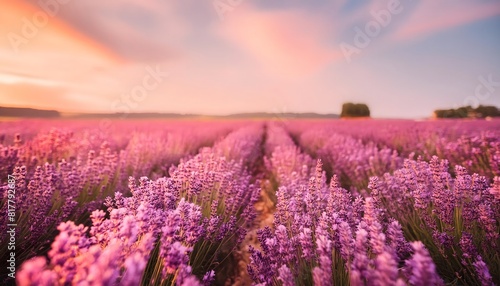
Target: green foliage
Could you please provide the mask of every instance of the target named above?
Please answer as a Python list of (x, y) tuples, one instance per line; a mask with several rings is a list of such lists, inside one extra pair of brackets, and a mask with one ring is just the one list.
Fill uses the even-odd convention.
[(365, 104), (345, 103), (344, 103), (342, 107), (341, 117), (343, 118), (348, 117), (370, 117), (370, 111), (367, 105)]
[(496, 117), (500, 117), (500, 111), (497, 107), (493, 106), (485, 106), (481, 105), (476, 108), (470, 106), (462, 107), (455, 109), (451, 109), (435, 110), (434, 113), (436, 118), (466, 118), (470, 117), (475, 118)]

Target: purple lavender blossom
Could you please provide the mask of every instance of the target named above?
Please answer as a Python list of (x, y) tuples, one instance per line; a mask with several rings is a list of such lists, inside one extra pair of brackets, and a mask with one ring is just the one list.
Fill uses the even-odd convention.
[(484, 261), (483, 261), (481, 256), (477, 256), (476, 260), (473, 264), (478, 276), (482, 286), (491, 286), (495, 285), (493, 282), (492, 277), (490, 274), (488, 267)]
[(171, 274), (175, 273), (181, 266), (187, 266), (189, 259), (188, 253), (192, 251), (192, 248), (187, 247), (183, 246), (180, 242), (176, 241), (170, 245), (162, 247), (162, 255), (164, 268), (163, 271), (164, 275)]
[(295, 286), (295, 283), (294, 278), (290, 270), (286, 265), (282, 265), (278, 270), (279, 274), (278, 279), (279, 280), (283, 283), (283, 286)]
[(381, 286), (388, 285), (394, 285), (398, 279), (398, 264), (393, 254), (387, 251), (383, 251), (382, 253), (378, 254), (374, 262), (375, 267), (373, 281), (370, 281), (370, 285), (377, 285)]
[(212, 284), (215, 280), (215, 274), (214, 270), (210, 270), (204, 275), (202, 281), (203, 285), (208, 286)]
[(368, 236), (368, 232), (363, 228), (359, 228), (356, 232), (356, 236), (354, 248), (354, 253), (350, 271), (350, 277), (351, 285), (364, 285), (364, 281), (369, 281), (372, 279), (373, 275), (372, 271), (369, 266), (370, 260), (367, 255)]
[(331, 261), (332, 253), (332, 243), (327, 236), (319, 234), (316, 240), (317, 249), (317, 253), (319, 257), (319, 267), (315, 267), (313, 270), (313, 278), (315, 285), (326, 286), (332, 284), (332, 259)]
[(411, 285), (419, 286), (430, 285), (442, 285), (444, 284), (441, 279), (436, 272), (436, 267), (430, 256), (428, 251), (421, 242), (412, 242), (411, 245), (414, 251), (414, 252), (410, 260), (406, 261), (406, 268), (408, 280)]
[(17, 275), (17, 279), (16, 281), (19, 286), (32, 286), (36, 285), (47, 286), (56, 285), (58, 282), (58, 276), (53, 272), (49, 270), (46, 270), (47, 263), (45, 257), (37, 257), (27, 261), (23, 264), (21, 269)]
[(302, 257), (307, 261), (309, 261), (312, 257), (314, 253), (313, 250), (312, 233), (311, 229), (305, 227), (299, 235), (298, 240), (301, 246), (302, 253)]
[(387, 235), (387, 242), (391, 250), (393, 250), (398, 258), (398, 262), (406, 258), (409, 254), (411, 250), (411, 246), (406, 240), (404, 236), (402, 228), (400, 224), (397, 220), (392, 220), (389, 224), (386, 231)]

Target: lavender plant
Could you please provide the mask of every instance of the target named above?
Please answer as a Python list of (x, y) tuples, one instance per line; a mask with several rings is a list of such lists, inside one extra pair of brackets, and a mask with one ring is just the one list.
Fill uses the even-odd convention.
[[(398, 218), (402, 225), (406, 235), (412, 240), (421, 240), (429, 250), (438, 266), (438, 272), (449, 282), (453, 281), (468, 284), (480, 284), (484, 277), (491, 275), (497, 283), (499, 278), (498, 266), (500, 262), (498, 254), (500, 250), (500, 229), (498, 223), (500, 219), (500, 205), (496, 195), (498, 187), (498, 177), (491, 186), (487, 178), (476, 174), (470, 175), (464, 167), (455, 166), (455, 177), (449, 172), (448, 161), (433, 157), (430, 162), (409, 159), (405, 160), (404, 167), (391, 174), (385, 174), (383, 178), (372, 178), (370, 185), (372, 192), (387, 209), (389, 214)], [(477, 271), (477, 265), (481, 267), (482, 271)]]
[[(104, 284), (123, 284), (132, 285), (139, 282), (157, 285), (165, 285), (173, 283), (180, 285), (210, 284), (215, 279), (224, 280), (224, 276), (216, 277), (217, 272), (227, 275), (224, 271), (230, 269), (228, 261), (245, 236), (246, 228), (253, 223), (255, 212), (253, 206), (261, 191), (250, 182), (251, 178), (244, 164), (252, 161), (254, 152), (247, 152), (240, 156), (239, 161), (229, 160), (221, 156), (227, 143), (223, 140), (211, 149), (204, 149), (196, 156), (170, 169), (171, 177), (152, 181), (145, 177), (141, 178), (138, 186), (132, 177), (129, 182), (130, 191), (132, 196), (128, 197), (119, 192), (106, 200), (107, 212), (97, 210), (92, 213), (92, 226), (88, 234), (84, 225), (76, 226), (71, 222), (64, 223), (59, 226), (60, 233), (53, 244), (49, 256), (50, 260), (48, 265), (39, 258), (26, 262), (21, 271), (18, 282), (22, 285), (29, 285), (35, 281), (31, 273), (45, 273), (46, 277), (55, 278), (61, 284), (69, 283), (74, 284), (82, 282)], [(244, 146), (254, 146), (259, 149), (259, 136), (247, 136), (263, 129), (259, 126), (243, 129), (228, 137), (233, 142), (252, 140), (257, 142), (238, 143)], [(69, 234), (65, 233), (67, 224), (78, 229), (73, 247), (60, 247)], [(85, 278), (81, 273), (89, 272), (88, 268), (98, 265), (104, 274), (98, 277)], [(54, 253), (67, 257), (63, 263)], [(92, 258), (87, 257), (90, 251)]]
[[(0, 175), (15, 177), (17, 231), (16, 235), (17, 283), (21, 285), (248, 285), (491, 285), (500, 284), (500, 173), (500, 144), (499, 121), (441, 121), (425, 122), (378, 120), (348, 121), (289, 121), (285, 124), (276, 122), (212, 121), (116, 121), (106, 130), (95, 129), (96, 121), (33, 121), (0, 122)], [(7, 184), (0, 185), (0, 242), (6, 241)], [(2, 247), (0, 254), (4, 257), (9, 253)]]

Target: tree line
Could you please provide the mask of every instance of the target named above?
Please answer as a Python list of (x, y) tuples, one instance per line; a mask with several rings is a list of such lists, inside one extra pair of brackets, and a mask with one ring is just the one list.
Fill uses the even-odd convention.
[(496, 117), (500, 117), (500, 111), (497, 107), (493, 106), (485, 106), (481, 105), (476, 108), (469, 106), (462, 107), (455, 109), (441, 109), (433, 111), (436, 118), (477, 118)]

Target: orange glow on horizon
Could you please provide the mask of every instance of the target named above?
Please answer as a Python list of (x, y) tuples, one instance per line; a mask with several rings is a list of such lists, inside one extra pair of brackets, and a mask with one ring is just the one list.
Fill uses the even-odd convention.
[[(98, 42), (79, 32), (64, 21), (57, 17), (57, 14), (53, 17), (49, 15), (41, 9), (34, 5), (25, 1), (5, 0), (2, 4), (3, 8), (0, 14), (3, 19), (7, 19), (7, 23), (3, 25), (3, 30), (8, 30), (16, 26), (20, 26), (23, 22), (19, 19), (25, 18), (32, 22), (34, 14), (41, 11), (49, 18), (47, 25), (39, 29), (41, 30), (51, 32), (66, 40), (66, 44), (84, 47), (88, 52), (106, 59), (112, 63), (118, 64), (126, 62), (126, 61), (115, 53)], [(16, 34), (19, 34), (19, 28)], [(61, 4), (62, 6), (66, 4)]]

